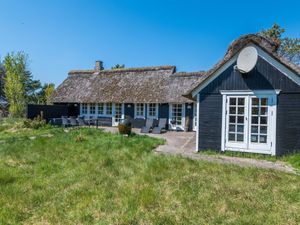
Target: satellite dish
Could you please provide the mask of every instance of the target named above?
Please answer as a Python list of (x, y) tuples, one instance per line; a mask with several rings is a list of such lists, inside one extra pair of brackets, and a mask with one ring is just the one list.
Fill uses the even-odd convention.
[(258, 58), (258, 54), (256, 48), (251, 46), (249, 46), (245, 48), (239, 53), (237, 60), (237, 64), (236, 68), (242, 73), (247, 73), (251, 71), (255, 66), (257, 62)]

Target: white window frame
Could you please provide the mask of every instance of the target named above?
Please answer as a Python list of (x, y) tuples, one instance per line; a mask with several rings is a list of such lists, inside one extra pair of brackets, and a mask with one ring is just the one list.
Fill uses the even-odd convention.
[[(105, 116), (110, 117), (112, 117), (114, 114), (114, 104), (112, 103), (105, 103), (105, 108), (104, 112)], [(107, 114), (108, 104), (111, 105), (111, 113), (109, 114), (108, 112)]]
[[(89, 103), (89, 115), (92, 116), (96, 116), (97, 114), (97, 104), (95, 103)], [(91, 113), (92, 109), (91, 111), (92, 106), (94, 109), (94, 113)]]
[[(177, 130), (177, 128), (182, 129), (180, 130), (184, 130), (185, 124), (185, 104), (179, 103), (170, 103), (169, 106), (169, 126), (171, 130)], [(182, 114), (181, 118), (182, 122), (180, 126), (176, 125), (175, 126), (171, 124), (172, 118), (172, 114), (173, 106), (175, 105), (182, 105)]]
[[(227, 151), (225, 150), (244, 152), (256, 153), (267, 154), (276, 155), (276, 124), (277, 118), (276, 120), (277, 114), (277, 95), (279, 94), (281, 90), (259, 90), (255, 91), (220, 91), (223, 97), (222, 116), (222, 122), (221, 145), (221, 151)], [(226, 148), (225, 144), (226, 142), (226, 118), (227, 120), (226, 109), (227, 105), (226, 100), (228, 96), (248, 96), (248, 98), (251, 98), (251, 96), (265, 96), (268, 95), (272, 95), (273, 97), (273, 101), (269, 108), (272, 118), (270, 118), (269, 128), (269, 133), (271, 145), (270, 151), (263, 150), (259, 149), (250, 149), (249, 147), (245, 149), (235, 148)], [(251, 128), (248, 128), (247, 137), (249, 140), (249, 129)]]
[[(147, 118), (159, 119), (158, 118), (158, 104), (156, 103), (148, 103), (147, 106)], [(150, 106), (153, 105), (154, 105), (155, 109), (155, 115), (150, 115)]]
[[(135, 103), (134, 106), (134, 117), (136, 118), (140, 118), (145, 119), (146, 111), (145, 103)], [(138, 104), (141, 104), (143, 107), (143, 115), (137, 115), (137, 110), (138, 112), (137, 108)]]
[[(80, 114), (83, 115), (88, 115), (89, 113), (89, 108), (88, 103), (81, 103), (80, 106)], [(86, 112), (83, 112), (84, 105), (86, 106), (86, 110), (85, 108)]]
[(124, 103), (113, 103), (113, 114), (112, 118), (113, 118), (112, 120), (113, 126), (118, 126), (119, 122), (116, 121), (116, 104), (121, 104), (121, 119), (122, 121), (125, 117), (124, 110)]
[[(105, 103), (98, 103), (97, 106), (97, 115), (100, 116), (104, 116), (105, 114)], [(99, 106), (102, 105), (103, 106), (102, 113), (99, 113)]]

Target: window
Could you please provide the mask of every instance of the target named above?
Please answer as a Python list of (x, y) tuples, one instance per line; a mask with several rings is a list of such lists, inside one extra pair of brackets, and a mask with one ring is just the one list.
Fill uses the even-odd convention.
[(112, 115), (112, 103), (106, 103), (106, 115)]
[(148, 117), (157, 118), (158, 114), (157, 104), (153, 103), (149, 103), (151, 104), (148, 104)]
[(99, 115), (103, 115), (104, 113), (104, 103), (98, 103), (98, 113)]
[(142, 118), (140, 117), (144, 118), (145, 114), (144, 116), (145, 109), (144, 111), (144, 104), (142, 103), (137, 103), (135, 106), (135, 110), (136, 108), (135, 113), (135, 117), (139, 117)]
[(96, 104), (95, 103), (91, 103), (90, 106), (90, 114), (95, 114), (96, 112)]
[(88, 109), (87, 105), (88, 107), (87, 103), (83, 103), (81, 109), (81, 114), (87, 114), (87, 110)]

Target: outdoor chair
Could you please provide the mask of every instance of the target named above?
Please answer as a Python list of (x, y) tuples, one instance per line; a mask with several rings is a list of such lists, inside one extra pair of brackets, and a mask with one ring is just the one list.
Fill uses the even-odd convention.
[(70, 125), (73, 126), (78, 126), (78, 122), (77, 122), (76, 118), (70, 117)]
[(165, 118), (160, 118), (159, 121), (158, 126), (154, 127), (152, 131), (152, 133), (157, 134), (161, 134), (163, 130), (164, 131), (166, 130), (165, 127), (166, 129), (167, 119)]
[(67, 127), (70, 126), (68, 118), (64, 117), (62, 117), (62, 125), (63, 127)]
[(78, 117), (78, 126), (86, 126), (86, 124), (84, 120), (84, 118), (80, 117)]
[(145, 126), (141, 128), (141, 133), (149, 133), (153, 126), (153, 124), (154, 120), (152, 119), (147, 119), (146, 121), (146, 125)]

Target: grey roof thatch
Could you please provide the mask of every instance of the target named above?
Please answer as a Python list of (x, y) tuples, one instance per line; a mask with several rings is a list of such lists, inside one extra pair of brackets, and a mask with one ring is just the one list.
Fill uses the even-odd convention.
[(132, 68), (99, 71), (91, 70), (82, 70), (70, 71), (67, 78), (55, 91), (52, 96), (52, 102), (57, 103), (81, 103), (104, 102), (127, 103), (160, 103), (177, 102), (179, 103), (192, 102), (181, 95), (191, 88), (190, 87), (197, 83), (205, 77), (203, 72), (191, 73), (175, 73), (176, 67), (174, 66), (161, 66), (157, 67)]
[(231, 43), (225, 55), (222, 60), (217, 63), (213, 68), (206, 72), (206, 74), (205, 78), (200, 81), (196, 84), (188, 91), (184, 94), (184, 96), (190, 99), (194, 99), (192, 97), (192, 93), (198, 86), (212, 75), (221, 67), (227, 62), (237, 53), (243, 48), (249, 44), (252, 43), (258, 46), (268, 53), (272, 57), (288, 68), (295, 73), (300, 76), (300, 67), (293, 63), (294, 62), (289, 61), (283, 57), (278, 55), (276, 51), (278, 48), (278, 44), (273, 41), (266, 38), (258, 34), (250, 34), (242, 36), (241, 37)]

